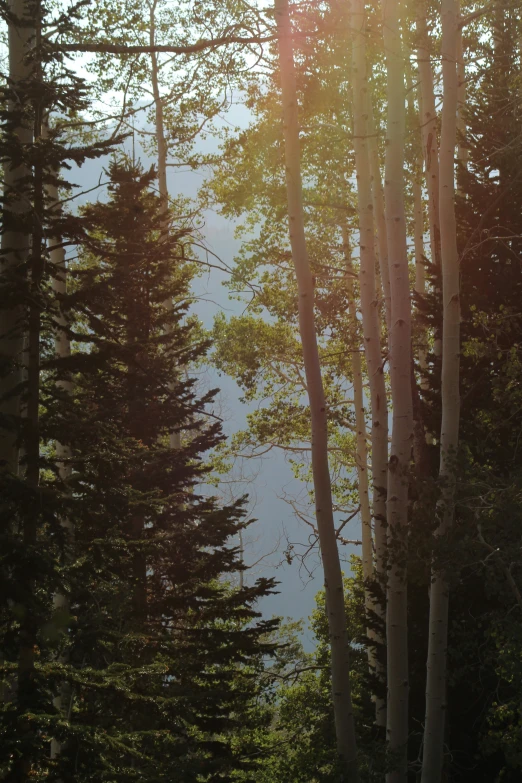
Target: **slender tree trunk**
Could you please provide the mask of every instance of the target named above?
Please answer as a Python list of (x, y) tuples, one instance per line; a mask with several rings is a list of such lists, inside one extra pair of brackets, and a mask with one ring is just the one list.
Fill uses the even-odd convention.
[[(415, 177), (413, 183), (414, 215), (414, 248), (415, 270), (415, 279), (414, 288), (416, 293), (422, 296), (426, 293), (425, 257), (424, 250), (424, 208), (422, 196), (422, 186), (419, 179)], [(418, 359), (421, 370), (425, 370), (427, 366), (426, 355), (426, 342), (424, 338), (418, 352)]]
[[(0, 430), (0, 469), (4, 468), (14, 474), (19, 472), (19, 430), (18, 423), (21, 412), (21, 393), (15, 391), (23, 382), (25, 314), (22, 304), (0, 311), (0, 413), (9, 424)], [(4, 281), (18, 286), (25, 285), (26, 265), (30, 250), (30, 235), (18, 224), (29, 208), (23, 192), (23, 182), (30, 175), (26, 164), (16, 165), (5, 163), (3, 174), (3, 231), (1, 239), (0, 273)], [(30, 25), (28, 0), (9, 0), (9, 11), (14, 17), (7, 22), (8, 32), (9, 82), (13, 91), (8, 106), (14, 117), (22, 108), (20, 94), (16, 89), (17, 84), (30, 76), (32, 65), (26, 58), (33, 44), (34, 31)], [(13, 129), (21, 144), (28, 145), (33, 141), (33, 128), (30, 121)], [(10, 685), (0, 686), (0, 703), (10, 698), (17, 686), (14, 678)], [(0, 650), (0, 661), (4, 657)]]
[[(238, 530), (239, 540), (239, 559), (241, 566), (244, 566), (244, 542), (242, 530)], [(239, 572), (239, 586), (240, 590), (244, 590), (244, 572), (243, 567)]]
[[(441, 519), (436, 535), (443, 536), (454, 521), (455, 459), (458, 444), (460, 404), (459, 393), (460, 336), (459, 265), (456, 236), (455, 203), (455, 156), (457, 125), (458, 87), (456, 62), (459, 12), (457, 0), (441, 0), (442, 32), (443, 103), (440, 160), (440, 211), (443, 294), (442, 375), (442, 418), (440, 444), (440, 475), (442, 490), (440, 509)], [(446, 675), (449, 589), (446, 573), (434, 562), (431, 584), (426, 696), (426, 715), (423, 752), (422, 783), (440, 783), (443, 769), (447, 679)]]
[[(416, 110), (414, 89), (410, 68), (407, 72), (408, 98), (408, 116), (411, 126), (410, 130), (414, 135), (414, 169), (412, 186), (414, 205), (414, 243), (415, 277), (414, 290), (419, 296), (424, 296), (426, 291), (425, 257), (424, 250), (424, 207), (422, 195), (422, 135), (419, 122), (420, 112)], [(418, 479), (427, 479), (430, 474), (430, 462), (427, 444), (434, 442), (432, 434), (427, 432), (424, 424), (419, 387), (426, 390), (428, 386), (427, 369), (428, 342), (426, 329), (417, 325), (416, 340), (413, 350), (417, 360), (420, 371), (420, 385), (416, 374), (413, 362), (411, 375), (413, 407), (414, 458), (415, 470)]]
[[(389, 419), (387, 397), (386, 398), (386, 407), (383, 413), (381, 422), (383, 429), (381, 436), (386, 445), (386, 452), (384, 456), (384, 445), (379, 450), (383, 461), (381, 467), (376, 469), (375, 462), (375, 455), (372, 455), (372, 495), (375, 538), (375, 572), (378, 583), (382, 589), (383, 603), (375, 606), (384, 629), (386, 621), (386, 589), (387, 573), (386, 569), (387, 551), (387, 512), (386, 508), (388, 475), (388, 451)], [(391, 295), (386, 226), (384, 191), (382, 182), (373, 108), (370, 101), (369, 105), (368, 124), (370, 162), (372, 185), (372, 200), (377, 242), (381, 282), (385, 304), (387, 346), (389, 346), (391, 330)], [(385, 709), (380, 714), (379, 725), (386, 726), (386, 714)], [(382, 683), (386, 682), (386, 667), (381, 667)], [(385, 647), (384, 635), (380, 642)]]
[[(151, 60), (151, 76), (155, 113), (155, 127), (157, 146), (158, 181), (161, 210), (164, 218), (162, 230), (164, 234), (168, 234), (168, 198), (167, 175), (167, 145), (165, 136), (164, 125), (163, 103), (161, 97), (159, 87), (159, 72), (157, 58), (157, 54), (152, 50), (150, 54)], [(156, 33), (155, 16), (157, 4), (156, 0), (150, 6), (150, 17), (149, 36), (151, 49), (156, 45)]]
[[(423, 158), (422, 154), (423, 136), (420, 120), (421, 112), (416, 110), (415, 101), (415, 90), (410, 66), (406, 74), (406, 81), (408, 89), (408, 100), (407, 104), (410, 129), (414, 139), (413, 146), (414, 152), (412, 188), (413, 194), (414, 244), (415, 278), (414, 289), (416, 293), (422, 296), (426, 291), (426, 280), (424, 242), (424, 209), (422, 189), (422, 176)], [(424, 339), (418, 354), (418, 360), (421, 367), (426, 369), (426, 347)], [(417, 93), (419, 108), (421, 104), (420, 88)]]
[[(55, 353), (58, 358), (65, 358), (71, 355), (70, 339), (66, 331), (67, 321), (61, 309), (60, 298), (67, 293), (67, 268), (64, 249), (59, 238), (53, 236), (47, 240), (49, 260), (54, 272), (53, 289), (57, 297), (57, 308), (55, 342)], [(71, 455), (69, 447), (56, 442), (55, 446), (59, 476), (66, 486), (71, 473), (70, 459)], [(67, 718), (70, 704), (70, 688), (64, 682), (53, 701), (55, 708)], [(61, 522), (64, 529), (65, 549), (65, 558), (69, 559), (74, 537), (74, 525), (70, 519), (66, 519)], [(68, 596), (62, 592), (57, 592), (53, 597), (53, 605), (55, 613), (61, 615), (69, 612), (69, 603)], [(46, 188), (50, 208), (56, 207), (58, 203), (58, 190), (55, 184), (50, 184)], [(61, 745), (59, 741), (53, 738), (51, 742), (51, 759), (57, 758), (61, 751)], [(72, 392), (73, 383), (69, 380), (58, 381), (58, 387), (68, 394)], [(66, 662), (66, 657), (62, 656), (59, 661)]]
[(386, 228), (384, 190), (382, 182), (379, 157), (379, 148), (373, 108), (370, 92), (368, 90), (368, 143), (372, 188), (372, 200), (378, 251), (379, 268), (385, 306), (386, 328), (388, 339), (391, 331), (391, 295)]
[[(163, 106), (159, 86), (159, 72), (156, 52), (151, 51), (151, 77), (155, 110), (155, 126), (157, 147), (158, 184), (161, 210), (163, 214), (163, 218), (160, 241), (164, 241), (168, 237), (169, 231), (169, 217), (168, 213), (169, 203), (169, 198), (167, 182), (167, 163), (168, 149), (165, 135)], [(156, 34), (155, 15), (158, 1), (154, 0), (150, 8), (150, 22), (149, 35), (151, 49), (156, 43)], [(176, 449), (181, 448), (181, 431), (171, 432), (169, 438), (170, 447)], [(170, 299), (165, 301), (164, 305), (168, 313), (173, 313), (173, 303)], [(172, 392), (176, 386), (172, 382), (169, 387)]]
[(405, 783), (407, 774), (408, 708), (409, 679), (408, 668), (407, 587), (404, 562), (407, 543), (409, 466), (411, 457), (413, 427), (411, 381), (412, 354), (411, 349), (411, 312), (404, 204), (404, 184), (403, 180), (405, 121), (405, 93), (403, 56), (400, 36), (397, 0), (383, 0), (384, 45), (386, 53), (388, 111), (385, 174), (385, 199), (391, 290), (390, 374), (393, 414), (391, 453), (389, 462), (387, 511), (388, 527), (387, 638), (387, 674), (388, 678), (387, 733), (389, 748), (397, 757), (396, 769), (386, 775), (388, 783)]
[[(34, 499), (34, 511), (23, 518), (22, 539), (25, 552), (30, 557), (35, 556), (38, 537), (39, 522), (36, 499), (39, 492), (40, 464), (40, 440), (39, 417), (40, 393), (40, 351), (42, 299), (41, 284), (43, 272), (43, 228), (44, 206), (43, 169), (41, 160), (35, 160), (33, 173), (32, 234), (29, 258), (28, 338), (27, 383), (27, 420), (25, 426), (24, 448), (26, 465), (25, 478), (29, 489)], [(28, 717), (35, 706), (36, 691), (35, 670), (35, 653), (38, 625), (38, 619), (34, 614), (32, 600), (28, 600), (20, 626), (17, 693), (18, 708), (21, 718), (20, 733), (29, 734), (34, 730)], [(32, 774), (32, 758), (24, 758), (14, 762), (14, 776), (19, 782), (29, 780)], [(43, 111), (42, 94), (35, 96), (33, 105), (34, 115), (34, 137), (37, 141), (42, 135)], [(34, 8), (35, 24), (35, 48), (38, 53), (41, 45), (41, 9), (39, 1)], [(32, 62), (32, 76), (41, 83), (41, 66), (37, 59)], [(35, 585), (30, 575), (28, 581), (28, 595), (34, 595)]]
[[(466, 78), (464, 54), (463, 41), (463, 32), (462, 27), (459, 23), (457, 34), (457, 65), (458, 97), (457, 122), (457, 159), (460, 163), (462, 169), (467, 168), (469, 157), (469, 149), (466, 138), (467, 129), (465, 111), (466, 113)], [(457, 172), (457, 182), (462, 177), (462, 171)], [(457, 193), (462, 198), (463, 194), (459, 187)]]
[[(368, 139), (368, 123), (367, 110), (369, 103), (366, 63), (364, 0), (355, 0), (352, 6), (352, 27), (354, 34), (352, 57), (354, 139), (357, 182), (360, 259), (360, 287), (364, 348), (370, 388), (372, 424), (372, 453), (373, 501), (376, 524), (380, 529), (378, 539), (382, 547), (382, 529), (386, 511), (386, 496), (388, 444), (387, 404), (380, 336), (379, 310), (375, 274), (376, 266), (371, 175)], [(376, 717), (378, 725), (385, 725), (385, 705), (379, 700), (376, 704)], [(373, 564), (367, 578), (373, 578)], [(367, 607), (373, 609), (373, 601)]]
[(309, 398), (312, 434), (312, 465), (317, 525), (324, 572), (331, 658), (332, 694), (338, 754), (344, 767), (345, 780), (349, 783), (358, 779), (356, 755), (356, 744), (350, 682), (350, 652), (346, 623), (343, 578), (340, 563), (334, 524), (328, 454), (327, 412), (321, 373), (314, 314), (314, 285), (309, 263), (304, 228), (297, 99), (292, 40), (287, 0), (274, 0), (279, 39), (279, 60), (281, 75), (283, 118), (290, 241), (298, 288), (299, 306), (299, 324)]
[[(422, 411), (420, 389), (428, 389), (429, 383), (426, 372), (428, 367), (427, 356), (428, 351), (426, 330), (418, 327), (417, 336), (418, 343), (414, 347), (420, 373), (420, 382), (415, 372), (415, 368), (412, 362), (412, 382), (414, 434), (414, 460), (417, 479), (427, 479), (430, 474), (430, 461), (427, 446), (433, 442), (433, 435), (426, 431)], [(413, 182), (414, 210), (414, 241), (415, 275), (414, 289), (417, 295), (424, 296), (426, 292), (424, 245), (424, 213), (421, 183), (416, 177)]]
[[(0, 354), (8, 369), (6, 373), (2, 372), (0, 379), (0, 413), (8, 419), (12, 425), (9, 430), (4, 429), (0, 434), (0, 463), (16, 474), (18, 470), (19, 451), (17, 421), (21, 411), (20, 394), (12, 393), (23, 381), (22, 358), (24, 346), (24, 313), (21, 305), (0, 311)], [(29, 210), (23, 191), (23, 183), (30, 174), (25, 164), (13, 165), (6, 163), (4, 167), (4, 202), (3, 213), (4, 229), (1, 242), (2, 254), (0, 261), (0, 271), (6, 278), (15, 283), (22, 284), (30, 248), (30, 235), (20, 225), (20, 218)], [(31, 26), (29, 0), (9, 0), (9, 10), (13, 17), (8, 23), (9, 67), (9, 83), (13, 91), (9, 103), (9, 108), (15, 116), (24, 107), (20, 106), (16, 84), (30, 77), (32, 65), (27, 56), (34, 43), (34, 30)], [(22, 145), (29, 145), (33, 139), (33, 125), (29, 122), (13, 129)]]
[(418, 10), (416, 25), (418, 43), (417, 48), (418, 71), (420, 91), (421, 125), (425, 166), (426, 185), (428, 197), (428, 214), (430, 230), (431, 260), (435, 266), (440, 266), (440, 229), (439, 206), (439, 160), (437, 130), (437, 117), (435, 105), (434, 87), (430, 51), (430, 41), (427, 24), (427, 9), (425, 3), (420, 3)]
[[(356, 432), (356, 461), (358, 493), (360, 505), (363, 577), (365, 584), (364, 594), (366, 614), (377, 613), (378, 609), (369, 588), (375, 577), (372, 528), (372, 515), (369, 492), (368, 469), (368, 455), (361, 350), (358, 338), (360, 325), (358, 319), (353, 281), (354, 275), (348, 228), (344, 223), (342, 230), (344, 252), (347, 268), (348, 313), (355, 343), (352, 353), (352, 367)], [(367, 628), (367, 634), (370, 641), (367, 651), (369, 668), (371, 673), (384, 676), (384, 672), (380, 669), (373, 642), (383, 642), (372, 629)], [(384, 725), (382, 717), (386, 704), (374, 694), (373, 699), (375, 703), (377, 725)]]

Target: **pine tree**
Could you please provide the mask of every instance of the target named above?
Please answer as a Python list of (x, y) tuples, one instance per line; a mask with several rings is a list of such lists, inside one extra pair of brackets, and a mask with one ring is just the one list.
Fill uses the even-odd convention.
[[(236, 554), (228, 542), (241, 525), (241, 504), (222, 510), (195, 486), (204, 476), (200, 455), (219, 440), (218, 427), (204, 427), (210, 394), (198, 398), (190, 384), (169, 388), (174, 359), (199, 357), (206, 345), (186, 343), (193, 327), (174, 328), (164, 340), (165, 319), (155, 309), (158, 295), (189, 296), (178, 250), (180, 235), (151, 268), (133, 262), (131, 244), (129, 269), (108, 253), (128, 297), (111, 299), (110, 264), (103, 255), (97, 273), (87, 263), (70, 296), (63, 293), (63, 266), (54, 261), (56, 247), (74, 245), (84, 260), (105, 248), (102, 217), (117, 231), (116, 213), (70, 215), (56, 199), (57, 188), (70, 189), (61, 171), (107, 153), (121, 136), (83, 146), (67, 138), (68, 118), (78, 119), (90, 103), (85, 84), (70, 71), (48, 33), (57, 29), (63, 34), (82, 15), (83, 2), (56, 16), (36, 1), (3, 10), (15, 38), (27, 39), (26, 71), (12, 75), (2, 92), (0, 153), (6, 170), (15, 172), (16, 186), (4, 192), (1, 292), (2, 321), (1, 434), (10, 451), (1, 470), (0, 543), (2, 702), (0, 712), (0, 774), (5, 781), (157, 778), (159, 767), (183, 781), (204, 773), (225, 779), (232, 768), (247, 765), (234, 732), (258, 721), (256, 675), (274, 644), (261, 641), (274, 623), (255, 623), (254, 601), (270, 589), (268, 581), (235, 592), (226, 577), (239, 568)], [(160, 208), (145, 197), (143, 206), (128, 203), (130, 215), (145, 215), (143, 252), (154, 262)], [(164, 442), (164, 428), (190, 430), (187, 447), (174, 459)], [(56, 358), (54, 343), (64, 332), (77, 343), (71, 357)], [(141, 185), (129, 192), (140, 198), (154, 176), (135, 174)], [(91, 288), (101, 295), (96, 306), (88, 299)]]
[[(79, 347), (70, 357), (55, 361), (54, 378), (74, 377), (74, 394), (67, 399), (56, 390), (47, 425), (71, 452), (71, 516), (75, 521), (74, 560), (65, 568), (70, 586), (71, 632), (66, 640), (68, 664), (63, 668), (71, 693), (70, 713), (54, 723), (63, 749), (55, 764), (56, 776), (64, 778), (74, 770), (75, 780), (164, 780), (228, 779), (233, 769), (245, 765), (235, 748), (234, 733), (256, 721), (257, 676), (275, 645), (262, 640), (276, 623), (256, 620), (253, 603), (271, 589), (271, 581), (261, 580), (252, 587), (232, 588), (229, 577), (240, 567), (236, 550), (228, 543), (243, 525), (241, 503), (223, 508), (198, 488), (206, 476), (201, 456), (220, 440), (219, 427), (205, 412), (213, 394), (198, 395), (193, 380), (175, 380), (177, 366), (198, 360), (206, 348), (192, 322), (180, 323), (187, 304), (165, 310), (164, 301), (188, 301), (187, 278), (183, 271), (183, 247), (190, 238), (174, 229), (159, 243), (164, 217), (161, 201), (151, 190), (156, 173), (115, 161), (110, 168), (109, 200), (84, 209), (80, 260), (71, 270), (74, 290), (65, 298), (72, 337)], [(168, 434), (182, 429), (185, 434), (181, 449), (171, 450)]]

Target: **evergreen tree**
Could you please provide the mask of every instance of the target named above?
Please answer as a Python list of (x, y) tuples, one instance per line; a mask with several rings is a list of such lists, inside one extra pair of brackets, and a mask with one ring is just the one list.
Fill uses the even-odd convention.
[[(83, 212), (83, 232), (78, 264), (72, 268), (73, 288), (64, 303), (69, 316), (70, 334), (79, 347), (70, 357), (56, 360), (52, 371), (56, 380), (74, 377), (74, 394), (63, 396), (58, 383), (48, 409), (48, 430), (70, 449), (73, 472), (70, 479), (70, 513), (75, 525), (74, 559), (64, 564), (71, 608), (70, 633), (64, 638), (68, 664), (62, 667), (72, 696), (69, 714), (54, 723), (63, 750), (53, 765), (58, 779), (74, 774), (74, 780), (229, 780), (232, 770), (254, 762), (241, 759), (233, 734), (258, 720), (255, 701), (264, 656), (273, 652), (274, 643), (262, 641), (276, 622), (258, 620), (252, 604), (271, 589), (272, 582), (262, 579), (253, 587), (233, 588), (228, 577), (242, 566), (229, 542), (243, 524), (241, 503), (222, 508), (198, 488), (206, 475), (201, 456), (220, 440), (219, 426), (205, 412), (213, 394), (198, 395), (193, 380), (175, 380), (177, 366), (199, 360), (206, 348), (192, 322), (181, 324), (189, 293), (183, 267), (183, 248), (189, 237), (172, 227), (169, 237), (159, 241), (164, 217), (159, 199), (151, 190), (156, 173), (119, 162), (110, 165), (110, 200), (87, 207)], [(172, 451), (168, 441), (169, 433), (184, 430), (183, 447)], [(167, 298), (177, 303), (172, 312), (163, 307)]]
[[(121, 136), (83, 146), (67, 138), (69, 118), (76, 120), (90, 105), (85, 83), (70, 71), (48, 35), (57, 29), (63, 34), (80, 19), (84, 2), (55, 15), (39, 2), (26, 1), (1, 9), (24, 64), (22, 73), (13, 66), (2, 95), (0, 155), (9, 176), (3, 199), (2, 229), (0, 427), (6, 456), (0, 470), (0, 586), (0, 654), (2, 681), (0, 713), (0, 776), (5, 781), (159, 779), (227, 778), (234, 768), (249, 765), (233, 732), (262, 719), (255, 702), (258, 689), (256, 676), (275, 644), (261, 641), (275, 623), (255, 623), (254, 601), (272, 587), (266, 580), (237, 592), (226, 579), (241, 566), (228, 540), (242, 524), (241, 504), (222, 510), (195, 486), (204, 479), (200, 455), (219, 440), (218, 426), (205, 426), (208, 395), (198, 398), (190, 383), (171, 386), (178, 361), (200, 357), (206, 345), (196, 344), (193, 326), (180, 326), (181, 310), (167, 317), (160, 305), (168, 297), (189, 297), (177, 232), (168, 244), (157, 242), (161, 209), (148, 190), (154, 176), (114, 168), (115, 191), (128, 193), (119, 207), (93, 208), (78, 216), (67, 214), (56, 197), (57, 189), (71, 190), (61, 171), (107, 153)], [(63, 294), (63, 267), (54, 261), (55, 248), (74, 244), (86, 268), (77, 276), (70, 296)], [(174, 454), (165, 443), (165, 432), (183, 428), (189, 434), (187, 447)], [(54, 341), (64, 332), (77, 343), (71, 357), (55, 358)]]

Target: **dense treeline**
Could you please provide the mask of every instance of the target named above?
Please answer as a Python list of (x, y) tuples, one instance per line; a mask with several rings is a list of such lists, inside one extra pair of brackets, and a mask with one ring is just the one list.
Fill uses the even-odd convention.
[[(260, 781), (268, 783), (517, 781), (522, 770), (522, 612), (520, 391), (522, 330), (521, 7), (517, 0), (469, 3), (278, 0), (267, 9), (238, 0), (115, 1), (44, 4), (41, 0), (10, 0), (0, 8), (6, 36), (0, 112), (3, 174), (0, 300), (0, 779), (7, 781)], [(261, 618), (255, 603), (276, 589), (273, 579), (244, 580), (239, 536), (245, 525), (244, 499), (228, 504), (208, 494), (213, 472), (238, 452), (254, 455), (282, 448), (310, 492), (310, 506), (292, 505), (308, 523), (308, 544), (319, 546), (325, 585), (312, 618), (316, 651), (304, 653), (297, 626)], [(201, 233), (198, 211), (210, 206), (242, 222), (243, 245), (228, 282), (234, 296), (247, 297), (243, 315), (219, 318), (208, 336), (189, 312)], [(249, 401), (263, 401), (248, 417), (248, 429), (226, 442), (211, 407), (216, 391), (201, 391), (189, 371), (207, 360), (236, 379)], [(202, 167), (208, 175), (197, 204), (169, 192), (168, 167)], [(98, 161), (105, 189), (80, 197), (82, 168)], [(237, 94), (252, 118), (246, 130), (222, 130)], [(356, 519), (362, 551), (344, 577), (340, 565)], [(157, 162), (149, 170), (124, 151), (130, 133)], [(197, 141), (205, 133), (223, 136), (219, 154), (203, 155)], [(289, 546), (287, 560), (301, 557)]]

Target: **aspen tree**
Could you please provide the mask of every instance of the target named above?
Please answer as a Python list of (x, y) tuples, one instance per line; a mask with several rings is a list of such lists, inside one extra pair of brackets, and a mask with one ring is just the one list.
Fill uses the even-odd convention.
[(426, 3), (421, 3), (418, 8), (416, 21), (418, 74), (420, 93), (420, 109), (423, 153), (425, 164), (425, 175), (428, 198), (428, 215), (430, 230), (431, 262), (436, 266), (440, 266), (440, 229), (439, 206), (439, 158), (437, 128), (437, 115), (435, 105), (433, 74), (430, 51), (430, 40), (426, 16), (427, 12)]
[[(380, 559), (382, 558), (383, 536), (382, 520), (385, 513), (386, 496), (385, 492), (388, 454), (387, 404), (380, 339), (379, 313), (375, 274), (376, 266), (371, 175), (368, 142), (368, 117), (367, 112), (369, 104), (366, 62), (365, 30), (366, 26), (364, 0), (354, 0), (352, 7), (352, 26), (354, 33), (352, 53), (353, 105), (354, 143), (357, 183), (360, 261), (360, 289), (364, 348), (371, 396), (373, 502)], [(376, 703), (376, 718), (379, 725), (385, 725), (385, 709), (383, 703)], [(373, 562), (372, 569), (363, 573), (365, 580), (373, 577)]]
[[(18, 473), (18, 442), (16, 422), (20, 414), (20, 395), (14, 391), (22, 382), (23, 326), (23, 308), (19, 305), (0, 312), (0, 353), (7, 370), (2, 373), (0, 384), (0, 412), (9, 420), (9, 430), (4, 428), (0, 438), (0, 462), (14, 473)], [(26, 163), (14, 164), (7, 160), (4, 164), (4, 179), (2, 253), (0, 268), (2, 275), (17, 283), (18, 288), (24, 284), (24, 270), (30, 250), (30, 235), (21, 223), (27, 210), (27, 204), (22, 185), (30, 175)], [(10, 91), (8, 104), (13, 117), (18, 119), (19, 124), (8, 129), (24, 145), (29, 145), (33, 139), (33, 127), (23, 110), (16, 86), (30, 77), (33, 66), (28, 55), (34, 43), (34, 33), (29, 0), (10, 0), (8, 22), (9, 74)]]
[[(163, 104), (159, 87), (159, 71), (157, 54), (154, 48), (156, 44), (156, 30), (155, 17), (157, 5), (157, 0), (153, 0), (150, 6), (150, 25), (149, 29), (151, 70), (151, 77), (155, 114), (155, 129), (157, 148), (158, 183), (161, 209), (164, 216), (162, 223), (162, 236), (160, 241), (165, 241), (169, 231), (169, 219), (168, 215), (169, 199), (167, 180), (167, 157), (168, 153), (167, 142), (165, 134)], [(169, 434), (169, 441), (171, 448), (179, 449), (181, 445), (181, 433), (177, 431)], [(173, 307), (173, 302), (169, 300), (165, 302), (166, 311), (170, 313)]]
[(380, 276), (385, 308), (386, 327), (388, 339), (391, 331), (391, 297), (386, 228), (384, 193), (380, 168), (379, 153), (373, 106), (370, 93), (368, 91), (368, 106), (367, 110), (368, 122), (368, 145), (370, 160), (370, 165), (372, 189), (372, 200), (376, 234)]
[[(380, 276), (385, 305), (386, 333), (388, 344), (391, 330), (391, 296), (386, 227), (384, 192), (381, 175), (376, 130), (372, 102), (368, 100), (368, 133), (372, 190), (372, 200), (377, 242)], [(387, 522), (386, 500), (387, 502), (388, 444), (389, 427), (388, 420), (388, 402), (385, 396), (386, 406), (381, 418), (381, 436), (386, 445), (386, 451), (384, 455), (384, 446), (379, 450), (384, 460), (383, 467), (377, 471), (375, 464), (375, 455), (372, 453), (373, 509), (375, 540), (375, 572), (377, 580), (385, 595), (386, 577)], [(375, 608), (384, 626), (385, 622), (386, 609), (385, 605), (377, 604)], [(381, 675), (385, 682), (385, 670)], [(385, 724), (385, 711), (382, 715)], [(381, 639), (384, 646), (385, 640)]]
[(356, 744), (349, 672), (350, 660), (344, 601), (344, 589), (334, 524), (330, 476), (328, 462), (328, 435), (326, 406), (316, 334), (314, 308), (314, 285), (308, 258), (304, 224), (296, 82), (288, 4), (288, 0), (275, 0), (281, 79), (286, 179), (290, 241), (298, 288), (299, 306), (299, 324), (309, 399), (312, 434), (312, 466), (317, 525), (323, 566), (331, 653), (332, 692), (337, 748), (347, 782), (358, 780), (356, 753)]
[(391, 453), (389, 462), (387, 512), (388, 528), (387, 637), (387, 667), (388, 689), (387, 714), (387, 736), (389, 747), (396, 760), (395, 769), (387, 774), (387, 783), (404, 783), (407, 772), (408, 709), (409, 676), (408, 671), (407, 588), (405, 568), (405, 553), (407, 542), (409, 465), (411, 456), (413, 427), (411, 377), (411, 314), (405, 217), (403, 172), (405, 131), (405, 91), (403, 57), (399, 27), (399, 0), (383, 0), (383, 23), (387, 78), (387, 101), (388, 105), (385, 174), (385, 200), (391, 291), (390, 376), (393, 411)]
[[(457, 130), (458, 91), (457, 68), (457, 47), (459, 12), (457, 0), (443, 0), (441, 8), (442, 40), (443, 102), (440, 154), (440, 216), (443, 305), (442, 356), (442, 416), (440, 442), (440, 475), (442, 490), (440, 509), (440, 523), (435, 535), (443, 536), (453, 523), (455, 495), (455, 458), (458, 445), (460, 408), (459, 391), (460, 337), (460, 310), (459, 265), (456, 234), (455, 203), (455, 154)], [(447, 673), (447, 652), (449, 587), (447, 575), (434, 563), (431, 582), (426, 697), (426, 714), (423, 751), (422, 783), (440, 783), (444, 764), (444, 734), (446, 707)]]
[[(356, 462), (358, 495), (360, 505), (362, 552), (362, 569), (365, 586), (364, 591), (365, 609), (367, 614), (374, 613), (378, 610), (369, 588), (370, 583), (375, 579), (375, 570), (373, 550), (374, 546), (372, 532), (372, 514), (369, 491), (368, 470), (368, 456), (364, 394), (363, 372), (360, 346), (357, 340), (352, 355), (353, 390), (356, 433)], [(343, 245), (347, 268), (348, 312), (355, 339), (359, 331), (359, 326), (353, 282), (354, 275), (348, 227), (345, 222), (342, 226)], [(367, 649), (369, 672), (381, 674), (374, 646), (370, 643)], [(384, 725), (382, 716), (386, 705), (374, 695), (376, 711), (376, 722), (380, 725)], [(367, 628), (367, 636), (372, 641), (380, 641), (373, 630)]]
[[(422, 184), (416, 176), (413, 182), (414, 212), (414, 247), (415, 269), (415, 278), (414, 289), (416, 293), (421, 296), (425, 295), (426, 291), (425, 257), (424, 254), (424, 206), (422, 196)], [(421, 338), (421, 343), (418, 349), (418, 361), (421, 372), (427, 370), (427, 352), (425, 334)], [(421, 385), (425, 385), (425, 379), (421, 379)]]
[(463, 32), (462, 25), (459, 23), (457, 35), (457, 69), (458, 91), (457, 128), (457, 158), (461, 163), (464, 168), (467, 167), (469, 156), (469, 149), (466, 140), (466, 120), (465, 116), (466, 102), (466, 74), (463, 41)]
[[(413, 198), (413, 227), (415, 274), (414, 291), (422, 298), (426, 292), (426, 283), (424, 241), (424, 206), (422, 194), (422, 137), (419, 120), (421, 114), (417, 111), (411, 71), (409, 67), (407, 71), (408, 101), (408, 116), (413, 137), (414, 165), (412, 184)], [(432, 434), (425, 430), (419, 387), (426, 390), (428, 386), (427, 370), (428, 366), (427, 356), (428, 350), (427, 331), (425, 327), (418, 327), (417, 342), (412, 348), (420, 370), (420, 380), (416, 377), (414, 364), (412, 364), (413, 439), (413, 449), (416, 477), (422, 480), (430, 476), (430, 459), (426, 444), (433, 442)]]
[[(412, 186), (413, 198), (413, 228), (415, 275), (414, 289), (417, 294), (424, 295), (426, 291), (426, 279), (424, 259), (424, 209), (422, 189), (422, 134), (420, 118), (421, 112), (417, 112), (415, 104), (415, 93), (417, 92), (420, 107), (421, 103), (420, 89), (415, 91), (410, 67), (407, 68), (406, 79), (408, 94), (407, 106), (410, 129), (413, 136), (413, 150), (414, 154)], [(427, 368), (425, 347), (419, 351), (418, 359), (422, 370)]]

